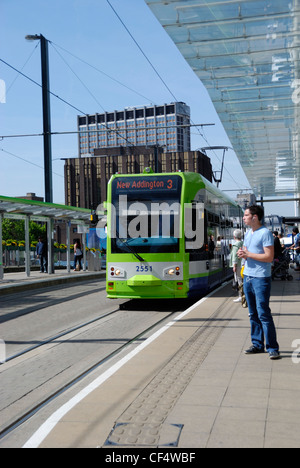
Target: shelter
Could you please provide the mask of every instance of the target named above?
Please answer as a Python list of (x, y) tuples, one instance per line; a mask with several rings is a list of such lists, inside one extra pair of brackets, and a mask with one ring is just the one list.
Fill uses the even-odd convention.
[[(90, 216), (90, 210), (79, 208), (30, 200), (0, 196), (0, 279), (3, 279), (3, 270), (2, 223), (4, 218), (13, 219), (24, 220), (25, 224), (25, 270), (28, 277), (30, 276), (30, 253), (29, 230), (29, 221), (34, 221), (47, 223), (48, 261), (48, 270), (50, 274), (54, 272), (53, 259), (53, 230), (54, 220), (64, 220), (67, 226), (67, 267), (70, 272), (70, 226), (73, 224), (84, 226), (89, 224)], [(84, 268), (85, 270), (86, 260), (85, 238), (83, 237)]]

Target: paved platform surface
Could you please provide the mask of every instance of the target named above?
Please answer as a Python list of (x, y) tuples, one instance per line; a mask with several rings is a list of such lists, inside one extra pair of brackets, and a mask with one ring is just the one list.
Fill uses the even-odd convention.
[(37, 289), (58, 284), (65, 284), (70, 282), (83, 281), (101, 277), (105, 277), (106, 274), (104, 270), (96, 272), (83, 271), (77, 272), (72, 271), (69, 273), (65, 270), (55, 270), (54, 274), (50, 275), (36, 271), (32, 271), (29, 277), (27, 277), (25, 272), (4, 273), (4, 277), (0, 282), (0, 295), (10, 294), (31, 289)]
[(230, 285), (222, 287), (158, 331), (149, 339), (96, 376), (95, 380), (48, 418), (25, 446), (54, 447), (76, 447), (125, 448), (148, 447), (209, 448), (257, 448), (300, 447), (299, 425), (300, 411), (300, 292), (299, 273), (294, 273), (294, 282), (274, 281), (272, 289), (271, 306), (278, 335), (282, 359), (278, 361), (271, 361), (267, 353), (253, 356), (244, 355), (244, 349), (251, 345), (248, 310), (233, 302), (234, 296)]

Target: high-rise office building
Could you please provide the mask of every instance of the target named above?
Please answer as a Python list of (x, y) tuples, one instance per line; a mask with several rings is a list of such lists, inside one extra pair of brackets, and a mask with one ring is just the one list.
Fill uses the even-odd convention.
[(165, 152), (181, 152), (190, 151), (191, 147), (190, 138), (190, 107), (182, 102), (173, 102), (175, 103), (161, 105), (125, 108), (123, 111), (106, 112), (101, 114), (78, 116), (79, 148), (79, 157), (93, 156), (95, 148), (106, 148), (122, 146), (145, 146), (149, 147), (158, 145), (163, 148)]

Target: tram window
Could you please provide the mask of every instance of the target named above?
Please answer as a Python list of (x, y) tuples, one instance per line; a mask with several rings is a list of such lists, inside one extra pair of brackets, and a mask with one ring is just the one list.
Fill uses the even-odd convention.
[(168, 176), (163, 175), (149, 177), (145, 176), (115, 178), (112, 185), (112, 204), (114, 208), (114, 212), (112, 225), (116, 228), (111, 242), (112, 253), (127, 253), (130, 249), (138, 253), (179, 253), (180, 241), (180, 224), (181, 214), (180, 203), (182, 184), (182, 178), (177, 175)]
[(219, 264), (221, 239), (224, 235), (224, 231), (222, 227), (223, 226), (222, 215), (210, 212), (207, 212), (207, 221), (206, 230), (207, 240), (206, 240), (208, 247), (208, 255), (210, 260), (214, 260), (215, 264)]
[(179, 252), (180, 225), (180, 204), (171, 200), (167, 200), (163, 202), (156, 200), (145, 200), (138, 202), (128, 201), (127, 206), (121, 208), (118, 203), (115, 205), (116, 219), (116, 232), (112, 239), (112, 253), (128, 253), (129, 248), (134, 250), (138, 253), (175, 253)]

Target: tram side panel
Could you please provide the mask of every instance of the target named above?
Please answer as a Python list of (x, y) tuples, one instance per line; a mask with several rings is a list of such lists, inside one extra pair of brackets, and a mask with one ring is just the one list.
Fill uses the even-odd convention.
[(229, 266), (230, 250), (233, 237), (234, 224), (236, 223), (234, 215), (239, 222), (238, 210), (226, 205), (223, 199), (218, 200), (214, 199), (214, 206), (210, 200), (210, 194), (202, 190), (202, 199), (206, 201), (205, 206), (209, 207), (204, 209), (204, 218), (202, 238), (204, 244), (196, 249), (188, 249), (186, 243), (186, 250), (189, 254), (189, 296), (195, 296), (205, 294), (232, 276), (232, 270)]

